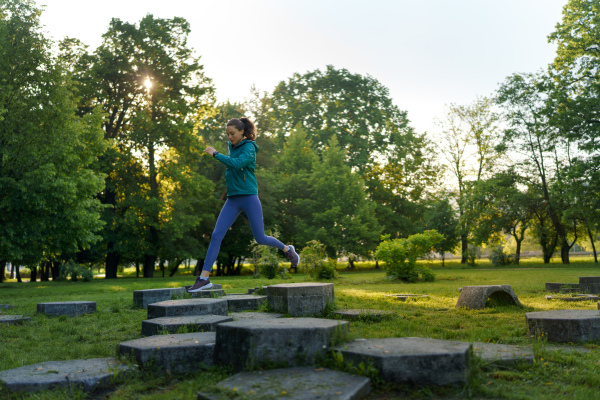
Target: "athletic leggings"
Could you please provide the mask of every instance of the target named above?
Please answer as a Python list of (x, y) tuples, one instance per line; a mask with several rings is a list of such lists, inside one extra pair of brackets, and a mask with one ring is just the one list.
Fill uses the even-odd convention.
[(249, 221), (253, 235), (258, 244), (271, 246), (282, 250), (286, 247), (283, 243), (273, 237), (265, 235), (262, 208), (258, 195), (248, 195), (244, 196), (237, 196), (228, 198), (223, 207), (217, 220), (215, 228), (211, 237), (211, 241), (206, 256), (203, 269), (205, 271), (210, 271), (218, 255), (221, 243), (225, 235), (242, 211), (244, 211)]

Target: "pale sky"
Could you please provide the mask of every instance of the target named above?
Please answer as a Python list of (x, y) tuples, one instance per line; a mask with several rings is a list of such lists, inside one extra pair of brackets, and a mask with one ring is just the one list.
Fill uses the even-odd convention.
[(364, 75), (369, 74), (387, 87), (394, 102), (401, 109), (407, 111), (411, 124), (418, 132), (435, 131), (434, 119), (443, 117), (444, 107), (448, 103), (469, 104), (478, 96), (489, 96), (507, 76), (517, 72), (534, 72), (546, 67), (554, 59), (555, 45), (548, 43), (547, 37), (562, 18), (562, 9), (568, 0), (241, 0), (145, 0), (108, 0), (89, 2), (78, 0), (37, 0), (37, 5), (47, 5), (41, 19), (49, 36), (58, 41), (66, 36), (77, 38), (95, 50), (112, 17), (132, 23), (138, 22), (148, 13), (161, 18), (183, 17), (191, 23), (189, 45), (201, 57), (207, 76), (213, 79), (219, 101), (241, 101), (247, 96), (253, 83), (260, 91), (272, 91), (277, 83), (290, 77), (296, 72), (301, 73), (330, 65)]

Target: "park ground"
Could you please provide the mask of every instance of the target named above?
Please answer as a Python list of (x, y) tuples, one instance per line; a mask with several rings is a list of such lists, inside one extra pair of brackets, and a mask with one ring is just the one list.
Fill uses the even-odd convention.
[[(436, 387), (400, 386), (387, 384), (374, 377), (374, 387), (368, 399), (545, 399), (554, 398), (577, 399), (600, 399), (600, 343), (572, 344), (553, 344), (528, 334), (525, 319), (526, 312), (566, 309), (597, 309), (597, 302), (566, 302), (558, 300), (546, 300), (545, 282), (577, 283), (580, 276), (600, 276), (600, 268), (590, 257), (577, 257), (567, 266), (557, 263), (543, 264), (540, 259), (525, 259), (520, 266), (497, 268), (484, 261), (473, 267), (461, 265), (456, 261), (447, 261), (445, 268), (438, 262), (427, 262), (437, 275), (436, 282), (410, 284), (388, 281), (383, 270), (372, 269), (372, 264), (358, 264), (356, 271), (349, 271), (341, 264), (339, 277), (335, 282), (336, 309), (374, 309), (394, 311), (393, 317), (377, 321), (367, 319), (351, 322), (350, 338), (419, 337), (533, 346), (536, 358), (532, 364), (523, 363), (505, 366), (491, 364), (475, 359), (468, 383), (463, 386)], [(175, 277), (135, 278), (135, 271), (124, 269), (122, 277), (115, 280), (95, 279), (90, 282), (8, 282), (0, 285), (0, 304), (11, 304), (16, 306), (5, 313), (31, 316), (31, 322), (18, 326), (0, 326), (0, 371), (46, 361), (107, 357), (114, 357), (119, 343), (141, 337), (141, 322), (146, 319), (146, 310), (135, 308), (132, 302), (134, 290), (180, 286), (193, 283), (192, 269), (182, 268)], [(12, 396), (0, 387), (0, 398), (31, 399), (195, 399), (198, 389), (215, 383), (232, 374), (228, 369), (215, 367), (205, 371), (176, 376), (153, 376), (149, 373), (121, 378), (111, 390), (89, 394), (67, 389)], [(491, 306), (482, 310), (455, 309), (460, 287), (468, 285), (491, 285), (510, 284), (524, 306)], [(75, 300), (97, 301), (97, 313), (73, 318), (51, 317), (36, 313), (36, 303)], [(214, 277), (213, 282), (222, 284), (227, 293), (245, 293), (249, 288), (272, 284), (309, 281), (308, 277), (300, 272), (287, 280), (254, 278), (251, 274), (233, 277)], [(384, 295), (396, 293), (428, 294), (428, 299), (403, 302)], [(323, 363), (331, 367), (334, 363), (325, 359)]]

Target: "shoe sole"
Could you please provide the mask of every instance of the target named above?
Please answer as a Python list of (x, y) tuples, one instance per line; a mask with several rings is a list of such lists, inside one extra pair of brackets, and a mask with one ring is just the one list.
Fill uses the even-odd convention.
[(197, 289), (188, 290), (188, 293), (195, 293), (200, 291), (203, 290), (209, 289), (213, 287), (213, 284), (211, 283), (208, 284), (203, 286)]

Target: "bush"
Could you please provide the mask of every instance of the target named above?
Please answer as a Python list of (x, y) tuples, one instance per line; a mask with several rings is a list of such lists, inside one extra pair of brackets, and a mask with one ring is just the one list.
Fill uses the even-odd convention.
[(468, 265), (472, 267), (476, 265), (476, 260), (480, 258), (481, 258), (481, 252), (479, 248), (471, 245), (470, 244), (464, 254), (466, 256)]
[(259, 269), (260, 273), (269, 279), (275, 278), (280, 271), (279, 258), (276, 252), (277, 249), (274, 249), (268, 246), (260, 246), (258, 251), (259, 255), (257, 262)]
[(433, 246), (444, 239), (443, 235), (434, 230), (429, 230), (423, 233), (412, 235), (405, 239), (396, 239), (390, 240), (388, 236), (383, 238), (383, 240), (378, 246), (375, 254), (376, 258), (384, 263), (383, 267), (388, 277), (409, 282), (416, 282), (420, 273), (423, 281), (431, 281), (435, 280), (435, 276), (432, 271), (427, 268), (417, 269), (417, 259), (425, 256), (433, 250)]
[(489, 257), (489, 259), (494, 266), (503, 266), (513, 264), (514, 262), (513, 256), (505, 253), (504, 252), (501, 246), (492, 251)]
[(60, 281), (67, 281), (69, 276), (72, 282), (76, 282), (81, 278), (82, 282), (87, 282), (93, 280), (93, 273), (91, 269), (85, 266), (82, 266), (72, 261), (68, 261), (60, 266), (59, 277), (55, 280)]
[(314, 240), (307, 243), (307, 244), (300, 253), (301, 260), (300, 269), (306, 271), (309, 276), (314, 279), (322, 279), (327, 280), (337, 278), (337, 261), (333, 259), (327, 259), (326, 246), (317, 240)]

